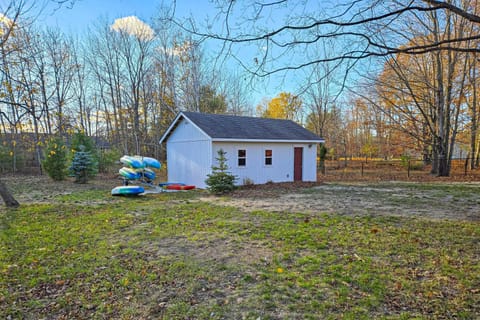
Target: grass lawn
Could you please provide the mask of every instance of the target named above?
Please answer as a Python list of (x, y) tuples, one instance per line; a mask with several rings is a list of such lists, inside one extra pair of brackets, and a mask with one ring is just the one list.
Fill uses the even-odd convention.
[(24, 204), (18, 209), (0, 211), (0, 319), (74, 319), (147, 319), (452, 319), (474, 319), (480, 316), (480, 223), (475, 221), (424, 220), (415, 218), (350, 216), (319, 213), (308, 213), (255, 211), (249, 212), (197, 200), (199, 192), (152, 194), (137, 198), (114, 198), (106, 191), (84, 191), (58, 196), (46, 203)]

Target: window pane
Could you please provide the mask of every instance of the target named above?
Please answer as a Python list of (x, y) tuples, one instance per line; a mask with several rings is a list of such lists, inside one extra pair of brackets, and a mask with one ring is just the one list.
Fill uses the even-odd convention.
[(244, 158), (239, 158), (238, 161), (238, 166), (245, 166), (246, 164), (246, 159)]
[(272, 165), (272, 155), (273, 153), (271, 149), (267, 150), (265, 150), (265, 165)]
[(241, 158), (239, 157), (245, 158), (246, 156), (246, 150), (242, 149), (244, 150), (238, 150), (238, 157)]

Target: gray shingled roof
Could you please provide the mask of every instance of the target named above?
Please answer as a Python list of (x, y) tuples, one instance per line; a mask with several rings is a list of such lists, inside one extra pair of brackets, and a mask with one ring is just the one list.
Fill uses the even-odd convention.
[(190, 120), (213, 139), (227, 139), (250, 140), (277, 140), (300, 141), (313, 141), (317, 142), (324, 140), (320, 137), (292, 121), (288, 120), (262, 118), (238, 116), (200, 113), (194, 112), (182, 112), (184, 116)]

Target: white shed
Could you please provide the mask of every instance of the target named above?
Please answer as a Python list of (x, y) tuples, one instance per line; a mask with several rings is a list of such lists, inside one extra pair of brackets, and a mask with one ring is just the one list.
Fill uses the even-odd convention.
[(287, 120), (199, 113), (195, 112), (180, 112), (160, 139), (160, 143), (166, 143), (168, 181), (173, 182), (181, 182), (201, 188), (206, 188), (205, 180), (212, 170), (212, 165), (216, 164), (217, 151), (222, 148), (226, 153), (227, 163), (230, 172), (238, 177), (237, 184), (241, 185), (247, 182), (258, 184), (270, 182), (317, 181), (317, 144), (325, 142), (323, 139), (294, 122)]

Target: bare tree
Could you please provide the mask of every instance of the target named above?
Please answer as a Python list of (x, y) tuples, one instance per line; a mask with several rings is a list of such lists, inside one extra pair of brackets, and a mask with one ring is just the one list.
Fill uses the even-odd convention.
[[(343, 80), (344, 85), (350, 71), (356, 66), (366, 66), (362, 62), (377, 62), (380, 57), (388, 58), (398, 55), (417, 57), (430, 57), (433, 62), (432, 67), (436, 70), (429, 79), (433, 96), (425, 123), (432, 139), (430, 144), (433, 150), (433, 173), (443, 176), (449, 175), (451, 159), (459, 124), (460, 107), (454, 96), (461, 93), (454, 90), (458, 86), (462, 91), (465, 79), (457, 76), (461, 54), (480, 52), (478, 32), (466, 32), (466, 24), (478, 25), (480, 21), (476, 2), (462, 0), (446, 1), (424, 0), (397, 1), (359, 0), (330, 4), (306, 1), (301, 2), (277, 1), (218, 1), (218, 14), (202, 28), (193, 20), (177, 21), (178, 25), (202, 39), (216, 40), (223, 44), (221, 53), (230, 55), (255, 77), (288, 76), (308, 67), (335, 62), (336, 77)], [(335, 50), (330, 51), (318, 50), (324, 41), (335, 41)], [(243, 49), (256, 49), (255, 54), (246, 54)], [(310, 81), (307, 86), (315, 83)], [(284, 19), (274, 19), (280, 16)]]
[[(26, 1), (19, 0), (17, 1), (10, 1), (5, 7), (0, 3), (0, 12), (2, 12), (2, 18), (0, 22), (0, 48), (2, 57), (1, 66), (2, 76), (8, 79), (9, 77), (8, 69), (5, 67), (5, 63), (7, 56), (16, 51), (15, 47), (9, 45), (9, 42), (18, 25), (23, 15), (27, 13), (31, 8)], [(7, 188), (3, 181), (0, 180), (0, 195), (4, 201), (7, 207), (16, 207), (20, 205), (14, 198)], [(2, 118), (2, 124), (6, 113), (0, 109), (0, 118)]]
[[(354, 64), (356, 60), (374, 57), (383, 57), (398, 53), (413, 54), (423, 54), (427, 52), (449, 50), (464, 52), (478, 52), (480, 49), (471, 45), (471, 40), (480, 39), (480, 35), (456, 35), (455, 37), (439, 39), (423, 44), (411, 43), (405, 46), (405, 35), (397, 32), (404, 29), (405, 23), (415, 17), (419, 18), (432, 12), (446, 13), (463, 18), (474, 23), (480, 23), (480, 17), (476, 12), (476, 7), (468, 1), (451, 1), (417, 0), (403, 1), (389, 0), (385, 1), (367, 0), (346, 1), (330, 5), (307, 1), (299, 3), (284, 0), (274, 1), (245, 1), (239, 2), (222, 0), (216, 2), (218, 6), (217, 15), (202, 28), (193, 20), (175, 22), (183, 29), (202, 38), (218, 40), (224, 43), (224, 53), (230, 54), (252, 73), (259, 76), (265, 76), (270, 74), (301, 69), (307, 66), (326, 62), (337, 61)], [(317, 44), (325, 40), (334, 38), (337, 44), (337, 50), (326, 55), (321, 52), (314, 53)], [(255, 56), (242, 56), (237, 53), (240, 47), (259, 48)], [(279, 58), (286, 56), (291, 58), (278, 63)], [(285, 17), (279, 21), (278, 16)], [(247, 62), (246, 57), (252, 59)]]
[(100, 21), (95, 29), (90, 31), (91, 36), (88, 40), (87, 59), (90, 70), (92, 70), (96, 90), (93, 94), (99, 102), (102, 107), (107, 127), (107, 133), (111, 135), (110, 140), (122, 145), (123, 152), (128, 153), (127, 134), (127, 122), (124, 116), (122, 116), (122, 109), (127, 107), (122, 94), (123, 78), (120, 54), (116, 48), (114, 33), (111, 32), (109, 23), (106, 21)]
[(153, 41), (153, 34), (148, 34), (152, 29), (147, 29), (141, 30), (136, 33), (132, 33), (127, 30), (118, 29), (118, 45), (117, 49), (120, 53), (120, 57), (122, 61), (122, 65), (125, 69), (126, 88), (125, 93), (129, 106), (130, 115), (132, 120), (135, 150), (136, 154), (141, 154), (138, 141), (143, 139), (145, 134), (140, 127), (140, 115), (141, 111), (146, 114), (145, 104), (141, 101), (142, 95), (142, 87), (144, 87), (148, 72), (152, 66), (151, 52)]

